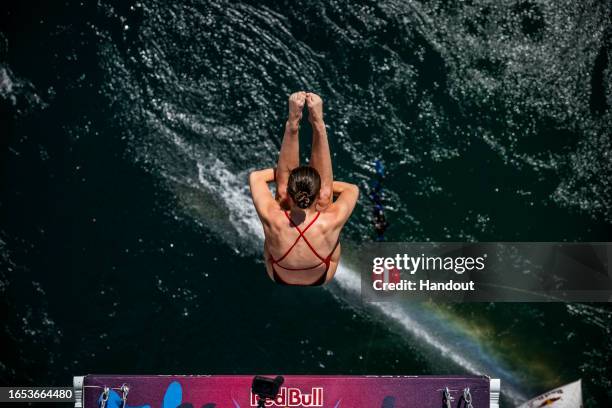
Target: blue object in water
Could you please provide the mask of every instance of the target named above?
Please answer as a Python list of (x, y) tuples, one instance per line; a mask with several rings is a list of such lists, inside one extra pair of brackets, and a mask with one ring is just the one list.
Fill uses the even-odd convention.
[(379, 176), (384, 176), (384, 166), (380, 160), (376, 160), (374, 164), (375, 164), (375, 168), (376, 172)]
[(374, 162), (377, 178), (373, 183), (369, 196), (374, 205), (372, 210), (372, 214), (374, 222), (375, 238), (376, 241), (381, 242), (385, 240), (384, 233), (389, 225), (384, 214), (384, 206), (382, 201), (383, 197), (382, 188), (382, 182), (384, 178), (384, 166), (379, 159)]

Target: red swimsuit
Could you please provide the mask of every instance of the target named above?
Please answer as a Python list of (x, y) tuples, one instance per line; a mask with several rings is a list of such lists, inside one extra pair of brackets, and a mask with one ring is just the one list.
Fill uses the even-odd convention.
[[(304, 234), (314, 223), (318, 218), (321, 212), (318, 212), (311, 222), (302, 230), (293, 222), (288, 212), (283, 211), (293, 227), (298, 231), (299, 235), (289, 249), (285, 253), (283, 256), (275, 260), (270, 253), (269, 259), (272, 267), (274, 281), (280, 284), (288, 285), (278, 274), (275, 268), (276, 265), (283, 269), (293, 271), (314, 269), (322, 265), (326, 266), (325, 270), (319, 278), (308, 286), (317, 286), (325, 283), (332, 256), (339, 243), (339, 238), (330, 254), (325, 258), (321, 257), (306, 238)], [(285, 259), (297, 244), (301, 237), (316, 257), (320, 259), (320, 262), (313, 266), (300, 268), (292, 268), (284, 267), (278, 263)]]

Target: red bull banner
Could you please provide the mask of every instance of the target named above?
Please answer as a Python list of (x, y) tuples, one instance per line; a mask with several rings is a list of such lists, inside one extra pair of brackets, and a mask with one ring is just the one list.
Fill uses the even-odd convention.
[[(487, 407), (498, 408), (500, 381), (483, 376), (327, 376), (287, 375), (275, 398), (260, 401), (267, 407), (311, 407), (350, 408), (368, 407), (394, 408), (456, 406), (470, 400), (474, 408)], [(76, 408), (247, 408), (261, 406), (258, 396), (251, 392), (252, 376), (242, 375), (182, 376), (89, 375), (75, 378)]]

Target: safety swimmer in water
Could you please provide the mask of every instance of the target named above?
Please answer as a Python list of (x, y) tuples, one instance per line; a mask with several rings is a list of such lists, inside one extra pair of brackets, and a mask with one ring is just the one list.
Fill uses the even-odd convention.
[[(358, 186), (333, 180), (332, 165), (327, 135), (323, 117), (323, 101), (317, 94), (301, 91), (289, 96), (289, 112), (276, 170), (270, 168), (250, 173), (249, 182), (253, 201), (265, 233), (264, 254), (268, 274), (278, 284), (314, 286), (328, 282), (336, 272), (340, 256), (339, 234), (355, 207), (359, 193)], [(312, 148), (309, 166), (300, 166), (298, 130), (305, 104), (308, 109), (308, 117), (313, 133)], [(268, 183), (276, 182), (276, 197), (272, 196)]]
[(382, 185), (385, 177), (384, 166), (381, 161), (377, 160), (375, 166), (377, 178), (373, 184), (368, 195), (373, 204), (372, 215), (374, 223), (375, 239), (376, 241), (381, 242), (385, 240), (385, 232), (389, 225), (386, 219), (383, 202), (383, 190)]

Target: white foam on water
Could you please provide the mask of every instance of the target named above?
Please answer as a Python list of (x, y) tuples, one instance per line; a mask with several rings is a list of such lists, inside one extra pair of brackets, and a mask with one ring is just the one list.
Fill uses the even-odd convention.
[(232, 224), (241, 237), (246, 238), (255, 237), (263, 242), (264, 236), (264, 232), (250, 197), (248, 185), (246, 185), (247, 175), (246, 173), (237, 176), (230, 172), (225, 164), (217, 158), (211, 160), (212, 164), (205, 165), (199, 162), (197, 164), (199, 182), (210, 190), (216, 192), (224, 202), (226, 207), (230, 212), (230, 220)]
[[(383, 302), (369, 303), (381, 312), (399, 323), (405, 329), (415, 336), (434, 348), (443, 355), (449, 358), (458, 365), (473, 373), (481, 373), (476, 364), (458, 354), (453, 352), (452, 348), (433, 336), (418, 322), (413, 318), (398, 304)], [(340, 263), (335, 278), (340, 286), (345, 290), (358, 294), (361, 290), (361, 279), (357, 273)]]

